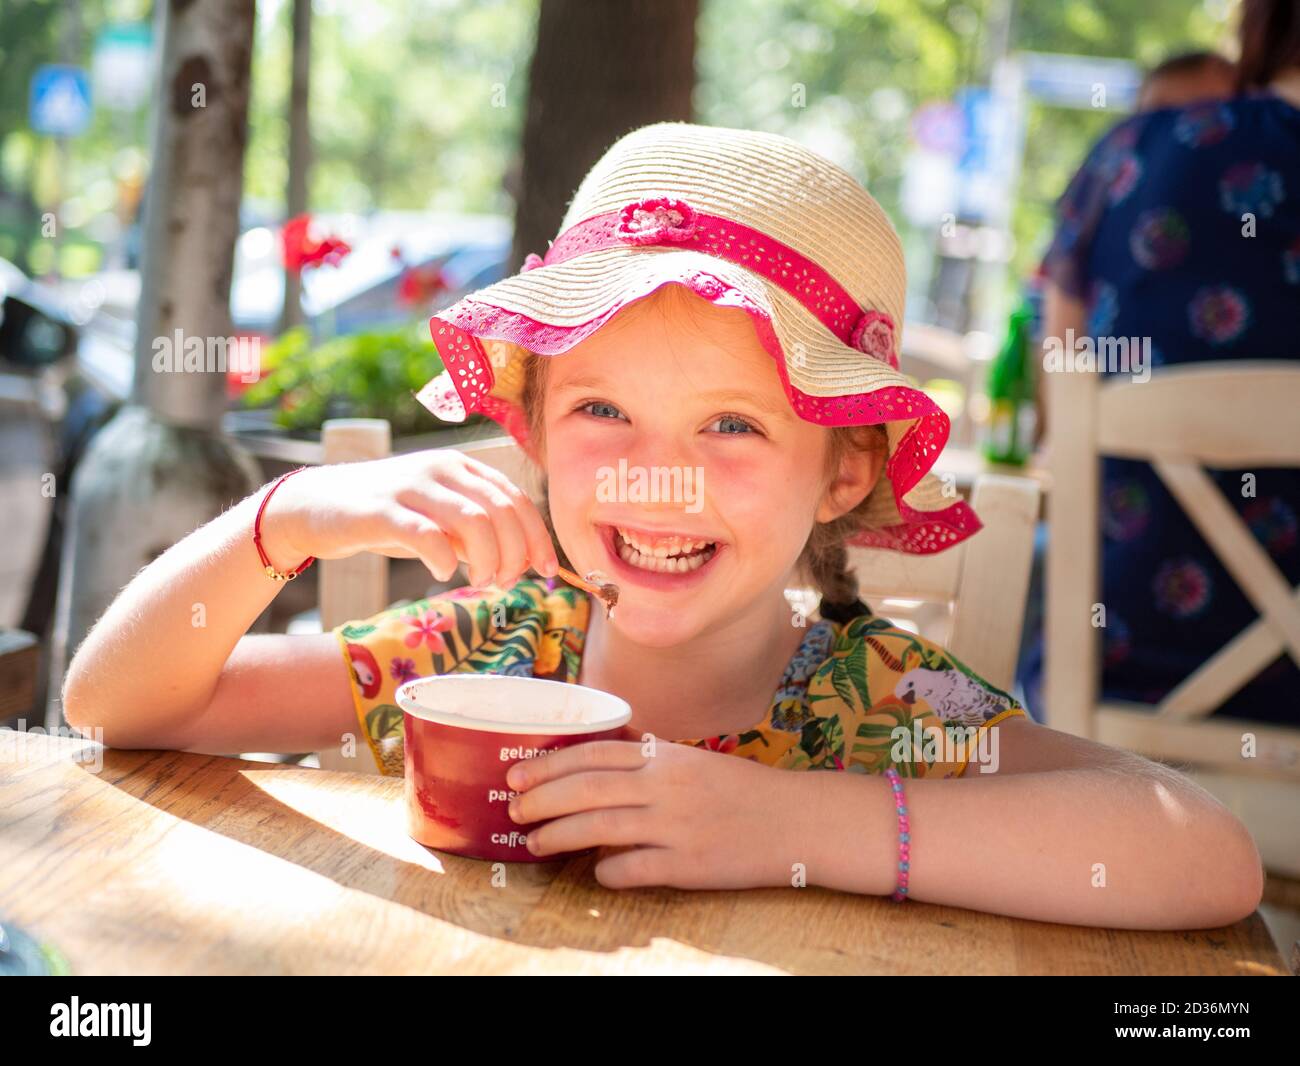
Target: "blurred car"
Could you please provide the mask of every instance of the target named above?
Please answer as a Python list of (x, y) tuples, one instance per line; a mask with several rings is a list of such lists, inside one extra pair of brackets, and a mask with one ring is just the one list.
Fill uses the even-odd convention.
[[(414, 212), (381, 212), (367, 216), (323, 214), (312, 217), (320, 232), (346, 241), (351, 249), (338, 265), (311, 266), (303, 271), (301, 304), (305, 319), (317, 338), (399, 325), (434, 309), (413, 306), (401, 297), (402, 280), (407, 271), (437, 267), (449, 283), (443, 298), (451, 302), (468, 292), (501, 278), (511, 249), (512, 223), (502, 217)], [(243, 233), (237, 245), (231, 299), (235, 328), (272, 337), (277, 330), (285, 295), (279, 230), (258, 226)]]
[[(313, 216), (313, 224), (322, 233), (344, 239), (351, 248), (338, 264), (309, 267), (302, 272), (301, 305), (305, 322), (316, 340), (373, 329), (383, 329), (422, 319), (464, 295), (503, 277), (511, 248), (512, 222), (499, 216), (417, 212), (380, 212), (367, 216), (327, 213)], [(133, 375), (134, 323), (140, 288), (139, 271), (121, 269), (68, 285), (67, 303), (88, 310), (78, 359), (101, 386), (127, 397)], [(236, 245), (231, 288), (231, 312), (235, 335), (260, 338), (265, 344), (278, 334), (284, 295), (280, 228), (257, 224), (241, 233)], [(412, 302), (408, 276), (412, 271), (442, 280), (429, 298)], [(232, 376), (232, 396), (247, 384)]]
[[(79, 373), (86, 334), (73, 307), (69, 306), (63, 289), (30, 279), (13, 264), (0, 259), (0, 403), (5, 407), (0, 424), (5, 439), (0, 451), (0, 480), (12, 485), (31, 478), (37, 470), (42, 481), (53, 474), (53, 491), (35, 507), (31, 499), (7, 499), (6, 566), (6, 595), (18, 594), (18, 627), (45, 640), (53, 618), (71, 477), (91, 438), (120, 406), (121, 382), (106, 389)], [(121, 350), (113, 346), (107, 363), (115, 369), (121, 366)], [(43, 688), (38, 688), (37, 707), (42, 705)], [(34, 570), (28, 563), (36, 555)]]
[(30, 279), (15, 265), (0, 258), (0, 358), (7, 373), (24, 372), (36, 373), (69, 355), (75, 350), (78, 336), (72, 321), (56, 292)]

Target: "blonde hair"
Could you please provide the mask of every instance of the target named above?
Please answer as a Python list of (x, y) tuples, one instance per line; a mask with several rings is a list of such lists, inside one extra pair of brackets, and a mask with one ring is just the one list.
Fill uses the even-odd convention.
[[(803, 548), (797, 564), (799, 570), (822, 595), (822, 617), (850, 617), (867, 609), (858, 599), (857, 579), (848, 566), (846, 539), (859, 532), (872, 528), (866, 517), (870, 492), (856, 507), (830, 522), (816, 522)], [(827, 484), (838, 474), (841, 462), (850, 449), (858, 449), (866, 453), (887, 456), (888, 442), (884, 424), (831, 427), (824, 473)], [(539, 457), (544, 446), (543, 398), (550, 358), (526, 350), (524, 357), (524, 378), (521, 401), (528, 428), (529, 439)], [(556, 544), (559, 561), (566, 567), (570, 566), (556, 537), (550, 515), (545, 470), (541, 475), (541, 513)], [(835, 611), (834, 606), (853, 609)]]

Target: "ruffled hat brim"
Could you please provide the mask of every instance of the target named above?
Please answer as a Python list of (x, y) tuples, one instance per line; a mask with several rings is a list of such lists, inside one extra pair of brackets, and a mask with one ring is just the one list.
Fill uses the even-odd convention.
[(949, 437), (949, 420), (944, 412), (895, 367), (844, 343), (786, 291), (741, 265), (694, 249), (632, 245), (594, 250), (556, 263), (537, 266), (476, 291), (431, 318), (431, 336), (446, 369), (417, 392), (418, 401), (443, 421), (458, 422), (478, 411), (500, 423), (527, 450), (530, 444), (521, 402), (524, 362), (529, 353), (557, 357), (588, 337), (628, 305), (666, 284), (679, 284), (717, 306), (741, 308), (750, 317), (762, 346), (772, 357), (791, 406), (805, 420), (828, 427), (885, 424), (890, 450), (884, 473), (868, 499), (866, 519), (871, 528), (851, 537), (850, 544), (926, 555), (950, 547), (982, 528), (969, 505), (949, 495), (930, 470)]

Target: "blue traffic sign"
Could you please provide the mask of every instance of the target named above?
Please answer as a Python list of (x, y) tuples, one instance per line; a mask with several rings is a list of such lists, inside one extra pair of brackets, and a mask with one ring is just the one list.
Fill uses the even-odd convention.
[(29, 96), (29, 121), (33, 130), (42, 134), (67, 137), (77, 136), (85, 130), (92, 116), (91, 88), (87, 73), (79, 67), (52, 64), (39, 67), (32, 77)]

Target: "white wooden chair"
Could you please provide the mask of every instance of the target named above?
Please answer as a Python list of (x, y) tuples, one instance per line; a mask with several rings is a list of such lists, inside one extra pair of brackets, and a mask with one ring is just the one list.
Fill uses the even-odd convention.
[(968, 447), (973, 444), (976, 433), (976, 414), (983, 374), (988, 363), (972, 356), (969, 341), (966, 336), (940, 326), (908, 320), (903, 331), (902, 368), (921, 388), (936, 378), (956, 383), (959, 394), (959, 405), (955, 409), (951, 403), (944, 406), (951, 420), (948, 446)]
[(911, 617), (921, 635), (939, 643), (992, 684), (1009, 692), (1013, 686), (1032, 560), (1034, 528), (1038, 518), (1040, 487), (1033, 479), (983, 473), (976, 478), (970, 502), (985, 527), (961, 544), (931, 556), (915, 556), (875, 549), (850, 548), (850, 563), (856, 571), (860, 595), (877, 613), (905, 624)]
[[(1051, 493), (1049, 504), (1044, 710), (1048, 726), (1189, 767), (1186, 771), (1222, 800), (1252, 831), (1268, 869), (1288, 877), (1300, 877), (1300, 729), (1208, 716), (1223, 701), (1284, 651), (1300, 664), (1300, 589), (1293, 590), (1202, 468), (1300, 467), (1300, 366), (1282, 361), (1161, 367), (1146, 381), (1101, 380), (1093, 373), (1048, 374)], [(1099, 634), (1092, 621), (1099, 596), (1099, 459), (1104, 455), (1148, 461), (1261, 616), (1189, 676), (1157, 706), (1099, 701)], [(1242, 758), (1243, 734), (1256, 736), (1257, 757)]]
[[(909, 556), (878, 550), (850, 549), (850, 563), (857, 571), (862, 598), (887, 618), (922, 603), (932, 607), (917, 627), (924, 636), (944, 644), (956, 656), (995, 685), (1009, 691), (1013, 683), (1032, 557), (1033, 530), (1039, 511), (1039, 485), (1030, 479), (985, 474), (977, 479), (971, 500), (985, 527), (963, 544), (932, 556)], [(326, 630), (347, 620), (367, 617), (387, 607), (386, 558), (367, 554), (344, 560), (321, 560), (321, 625)], [(391, 445), (387, 424), (381, 420), (343, 419), (326, 422), (323, 435), (325, 463), (383, 457)], [(536, 499), (541, 489), (535, 471), (517, 444), (506, 436), (453, 445), (502, 472)], [(335, 752), (318, 752), (322, 768), (376, 772), (363, 739), (358, 738), (358, 753), (350, 758)], [(790, 589), (787, 594), (795, 602), (803, 601), (806, 590)]]

